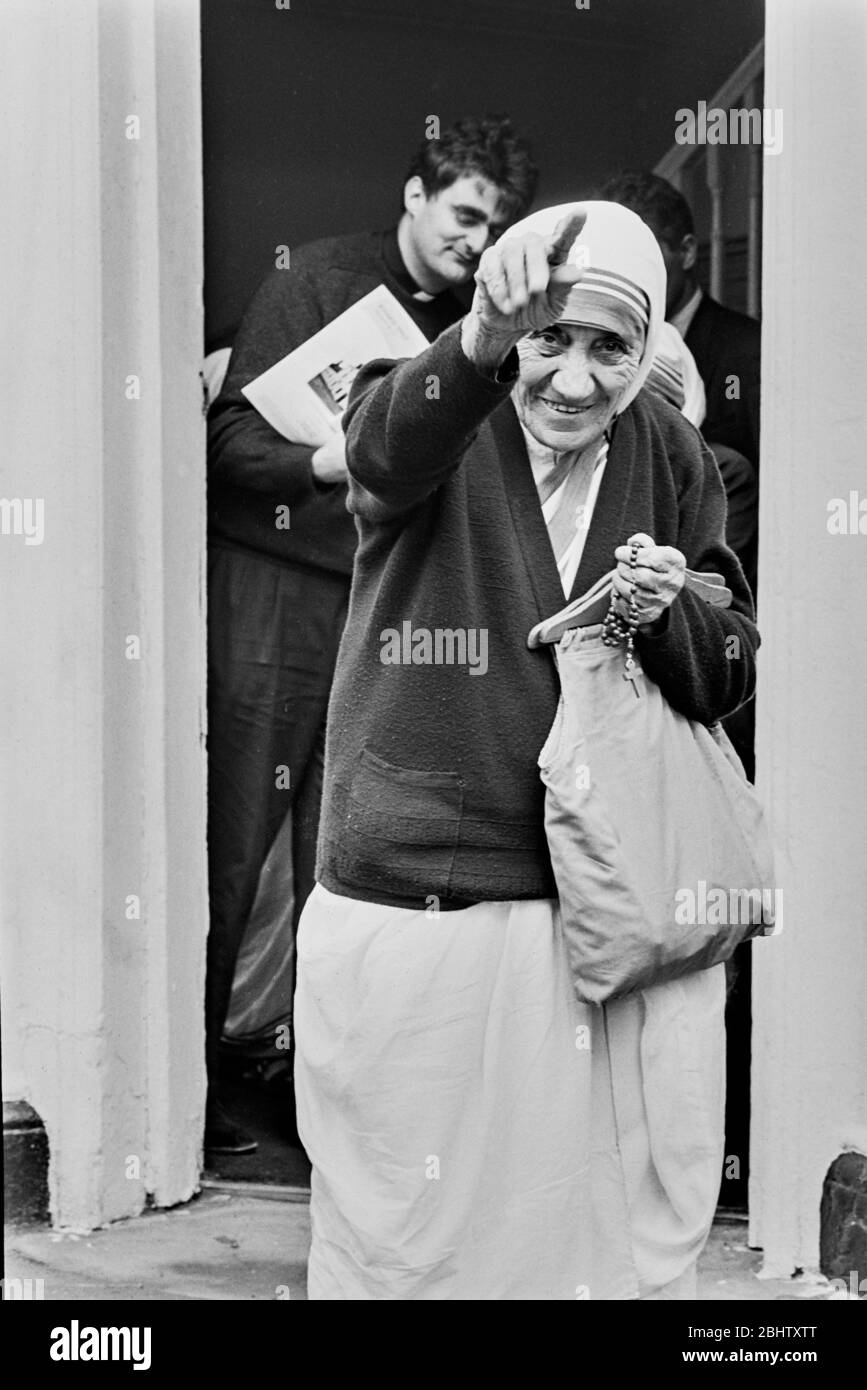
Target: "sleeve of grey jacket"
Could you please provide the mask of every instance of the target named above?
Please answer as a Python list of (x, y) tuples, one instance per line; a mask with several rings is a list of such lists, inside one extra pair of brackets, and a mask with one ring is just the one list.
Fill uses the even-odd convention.
[(680, 531), (678, 543), (691, 570), (722, 573), (733, 597), (730, 608), (713, 607), (696, 594), (684, 588), (669, 609), (658, 632), (638, 635), (637, 645), (646, 674), (659, 685), (672, 706), (688, 717), (708, 724), (734, 711), (751, 697), (755, 688), (756, 654), (760, 642), (751, 595), (738, 559), (725, 542), (726, 503), (724, 489), (714, 458), (703, 443), (680, 501)]
[(517, 368), (517, 356), (511, 353), (496, 378), (483, 376), (462, 352), (459, 321), (444, 332), (431, 346), (416, 357), (396, 363), (380, 359), (367, 364), (356, 377), (344, 419), (347, 461), (350, 478), (348, 510), (371, 522), (394, 520), (418, 506), (455, 471), (486, 417), (509, 395)]

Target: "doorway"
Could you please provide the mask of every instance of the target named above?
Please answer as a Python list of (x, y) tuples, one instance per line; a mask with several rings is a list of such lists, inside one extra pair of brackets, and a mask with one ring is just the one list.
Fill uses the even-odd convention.
[[(405, 0), (340, 0), (318, 9), (279, 7), (271, 0), (207, 0), (202, 6), (206, 349), (229, 347), (247, 303), (279, 253), (318, 238), (390, 226), (396, 219), (407, 162), (433, 115), (445, 123), (465, 114), (507, 113), (533, 146), (541, 172), (537, 201), (541, 205), (590, 196), (607, 176), (624, 168), (653, 169), (673, 145), (676, 109), (716, 92), (763, 36), (763, 0), (732, 0), (721, 13), (694, 5), (694, 0), (606, 0), (605, 6), (571, 9), (559, 0), (439, 0), (420, 8)], [(257, 1163), (244, 1156), (221, 1158), (217, 1172), (228, 1178), (268, 1181), (301, 1181), (304, 1160), (291, 1127), (290, 1099), (270, 1093), (257, 1062), (239, 1055), (233, 1060), (236, 1102), (253, 1130), (266, 1120)], [(722, 1204), (746, 1208), (749, 1124), (750, 956), (742, 950), (727, 1006), (729, 1101)]]

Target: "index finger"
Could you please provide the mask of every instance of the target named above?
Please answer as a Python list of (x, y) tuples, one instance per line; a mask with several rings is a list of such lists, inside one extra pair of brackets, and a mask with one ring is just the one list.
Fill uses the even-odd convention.
[(563, 217), (557, 225), (546, 247), (546, 252), (548, 263), (553, 266), (565, 263), (575, 240), (585, 225), (586, 219), (586, 213), (582, 211), (576, 211)]

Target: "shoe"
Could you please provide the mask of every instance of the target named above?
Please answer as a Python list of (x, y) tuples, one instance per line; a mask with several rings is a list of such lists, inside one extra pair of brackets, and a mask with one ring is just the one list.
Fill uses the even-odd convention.
[(232, 1120), (219, 1102), (207, 1107), (204, 1143), (205, 1152), (215, 1154), (229, 1154), (240, 1155), (255, 1152), (258, 1147), (257, 1141), (246, 1131)]
[(258, 1079), (261, 1085), (273, 1093), (277, 1094), (293, 1087), (294, 1060), (291, 1055), (274, 1059), (262, 1060), (258, 1065)]

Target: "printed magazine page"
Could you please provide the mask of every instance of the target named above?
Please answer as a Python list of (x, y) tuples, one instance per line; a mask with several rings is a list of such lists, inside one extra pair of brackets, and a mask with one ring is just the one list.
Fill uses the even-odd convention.
[(275, 429), (292, 441), (319, 448), (340, 423), (354, 377), (362, 365), (378, 357), (399, 358), (414, 356), (428, 346), (427, 339), (387, 288), (382, 284), (243, 389), (247, 398)]

